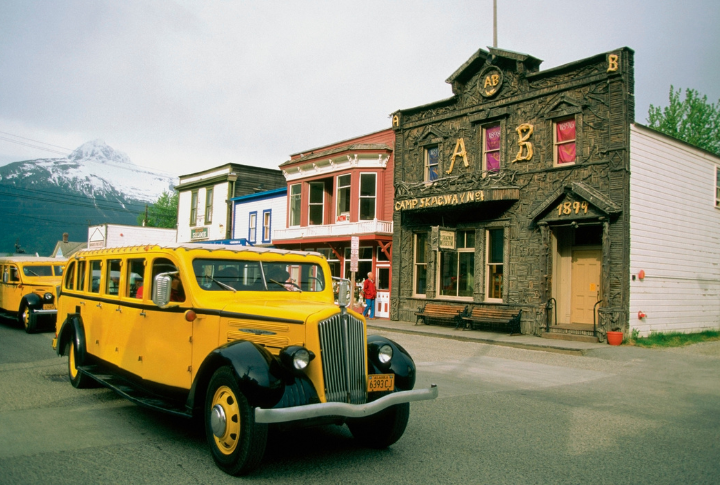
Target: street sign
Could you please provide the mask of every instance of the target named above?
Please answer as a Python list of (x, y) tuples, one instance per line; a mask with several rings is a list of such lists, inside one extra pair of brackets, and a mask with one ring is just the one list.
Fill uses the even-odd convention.
[(350, 272), (358, 272), (359, 245), (359, 237), (355, 236), (351, 236), (351, 251)]

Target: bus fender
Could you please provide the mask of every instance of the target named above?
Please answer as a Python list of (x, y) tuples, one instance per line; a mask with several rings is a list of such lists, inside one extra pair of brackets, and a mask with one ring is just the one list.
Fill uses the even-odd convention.
[(250, 341), (238, 340), (223, 345), (210, 352), (201, 365), (191, 387), (186, 406), (194, 414), (201, 409), (210, 379), (217, 369), (224, 366), (230, 367), (234, 372), (239, 388), (251, 406), (256, 407), (271, 408), (277, 404), (283, 396), (285, 388), (285, 384), (278, 371), (279, 362), (264, 348)]
[[(391, 340), (378, 335), (370, 335), (367, 337), (368, 347), (368, 374), (384, 374), (391, 373), (395, 374), (395, 387), (399, 390), (413, 390), (416, 378), (416, 367), (413, 360), (409, 354), (402, 346)], [(389, 366), (380, 364), (376, 359), (373, 354), (382, 344), (389, 344), (393, 350), (393, 355)]]
[(73, 344), (75, 347), (75, 358), (77, 365), (82, 365), (86, 356), (86, 343), (84, 327), (81, 316), (77, 314), (69, 314), (62, 324), (58, 333), (58, 342), (56, 350), (59, 356), (64, 355), (64, 351), (67, 341), (72, 339)]
[(23, 297), (24, 303), (28, 308), (35, 309), (42, 308), (42, 301), (41, 297), (34, 293), (29, 293)]

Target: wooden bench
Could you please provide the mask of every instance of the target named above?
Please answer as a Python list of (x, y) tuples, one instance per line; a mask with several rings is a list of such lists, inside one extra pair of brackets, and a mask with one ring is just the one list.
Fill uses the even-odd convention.
[(508, 329), (511, 334), (516, 333), (521, 333), (521, 314), (522, 310), (518, 309), (501, 308), (485, 307), (474, 307), (472, 311), (461, 316), (461, 321), (465, 323), (466, 327), (469, 326), (472, 330), (477, 326), (481, 327), (502, 328)]
[(458, 325), (463, 321), (459, 318), (467, 311), (467, 306), (463, 307), (454, 305), (433, 303), (428, 302), (416, 312), (416, 326), (421, 318), (424, 324), (431, 324), (428, 322), (435, 320), (452, 324)]

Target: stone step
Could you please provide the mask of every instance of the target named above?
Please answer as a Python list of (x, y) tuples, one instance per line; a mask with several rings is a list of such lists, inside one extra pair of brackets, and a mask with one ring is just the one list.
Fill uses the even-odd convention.
[(541, 337), (544, 338), (561, 340), (572, 341), (586, 342), (593, 343), (598, 343), (599, 341), (597, 337), (590, 335), (582, 335), (566, 333), (554, 332), (545, 332), (541, 333)]

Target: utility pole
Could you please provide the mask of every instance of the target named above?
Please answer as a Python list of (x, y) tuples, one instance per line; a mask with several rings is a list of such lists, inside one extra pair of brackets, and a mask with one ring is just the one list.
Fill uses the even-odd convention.
[(493, 0), (493, 47), (497, 49), (497, 0)]

